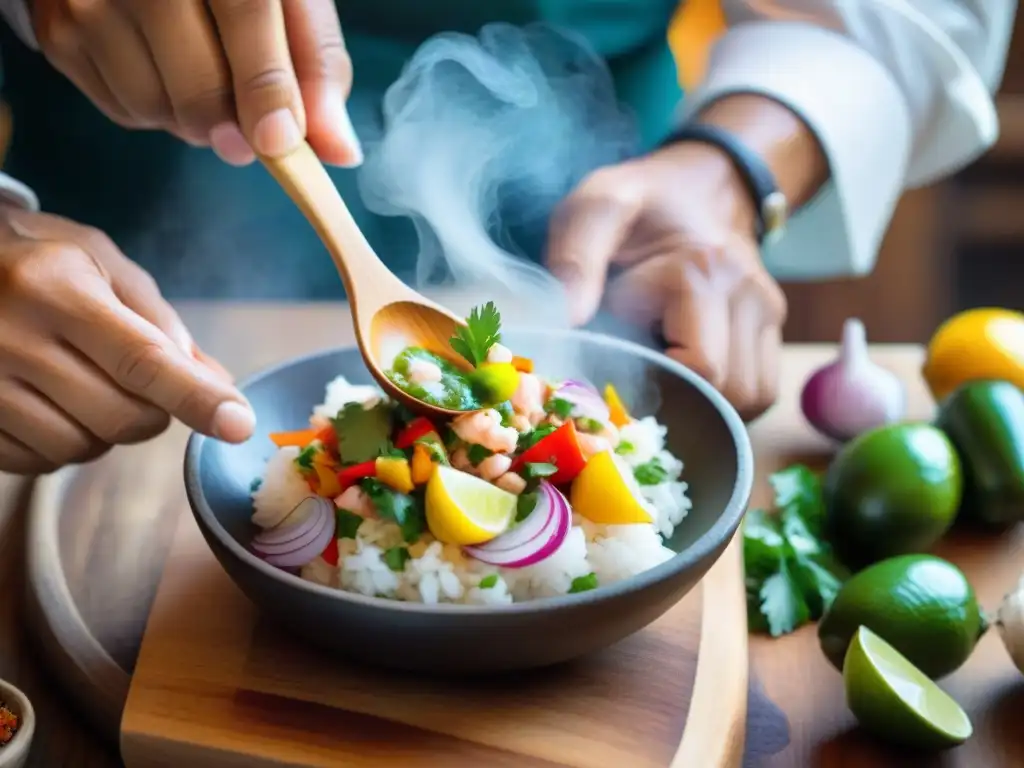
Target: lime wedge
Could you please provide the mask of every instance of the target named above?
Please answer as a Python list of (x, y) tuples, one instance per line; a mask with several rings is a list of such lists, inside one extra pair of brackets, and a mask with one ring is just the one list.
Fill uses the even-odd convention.
[(864, 626), (859, 626), (846, 653), (843, 670), (847, 704), (862, 726), (879, 737), (902, 746), (918, 749), (945, 749), (961, 744), (972, 735), (973, 729), (968, 716), (952, 698), (883, 639)]
[(445, 466), (438, 466), (428, 482), (425, 498), (427, 524), (434, 537), (445, 543), (463, 546), (481, 544), (498, 536), (508, 528), (516, 511), (518, 497), (476, 476)]

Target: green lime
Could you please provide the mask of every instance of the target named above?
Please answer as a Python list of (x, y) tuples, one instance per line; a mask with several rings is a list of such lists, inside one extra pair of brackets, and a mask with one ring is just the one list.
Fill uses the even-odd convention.
[(889, 644), (865, 627), (859, 627), (846, 655), (843, 671), (847, 704), (862, 727), (879, 737), (899, 745), (916, 749), (942, 749), (957, 746), (967, 740), (974, 732), (970, 720), (958, 703)]
[(471, 381), (478, 396), (483, 402), (491, 404), (498, 403), (508, 400), (513, 396), (518, 386), (519, 374), (511, 363), (484, 363), (470, 374)]
[(954, 671), (966, 661), (987, 626), (973, 590), (963, 573), (948, 561), (929, 555), (908, 555), (880, 562), (857, 573), (842, 586), (818, 625), (819, 641), (824, 654), (837, 669), (841, 669), (853, 636), (862, 624), (883, 637), (927, 676), (937, 679)]
[(929, 550), (952, 525), (960, 505), (962, 490), (961, 464), (953, 445), (942, 431), (928, 424), (894, 424), (874, 429), (859, 436), (843, 447), (832, 461), (824, 481), (827, 534), (844, 563), (856, 568), (893, 556)]

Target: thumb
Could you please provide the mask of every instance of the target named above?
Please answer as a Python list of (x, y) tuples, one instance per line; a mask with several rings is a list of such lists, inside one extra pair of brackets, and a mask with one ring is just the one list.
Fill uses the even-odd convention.
[(548, 242), (547, 263), (549, 269), (565, 286), (570, 306), (570, 315), (574, 324), (581, 325), (592, 319), (599, 306), (606, 282), (608, 269), (632, 228), (640, 209), (640, 204), (623, 193), (625, 188), (615, 186), (617, 174), (612, 170), (600, 170), (588, 176), (559, 207), (552, 218)]
[(323, 162), (344, 167), (356, 167), (363, 161), (363, 152), (346, 107), (352, 81), (351, 60), (345, 46), (334, 0), (283, 0), (283, 10), (289, 47), (307, 116), (307, 140)]

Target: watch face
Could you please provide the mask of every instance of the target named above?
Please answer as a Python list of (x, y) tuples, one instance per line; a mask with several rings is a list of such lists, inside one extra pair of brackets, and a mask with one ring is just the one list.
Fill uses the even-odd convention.
[(764, 226), (766, 239), (771, 238), (776, 232), (784, 229), (788, 219), (788, 202), (784, 194), (780, 191), (776, 191), (765, 197), (761, 205), (761, 216)]

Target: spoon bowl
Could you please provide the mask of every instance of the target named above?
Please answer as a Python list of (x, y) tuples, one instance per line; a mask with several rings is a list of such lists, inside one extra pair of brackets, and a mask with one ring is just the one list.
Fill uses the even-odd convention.
[(304, 141), (296, 151), (279, 158), (261, 157), (261, 161), (307, 218), (325, 245), (342, 279), (351, 308), (357, 346), (371, 375), (389, 396), (410, 410), (430, 418), (447, 419), (470, 411), (451, 410), (422, 401), (400, 389), (387, 375), (397, 355), (408, 346), (418, 346), (445, 358), (461, 369), (468, 370), (470, 366), (450, 349), (449, 340), (466, 321), (404, 284), (382, 261), (365, 238), (319, 159)]

